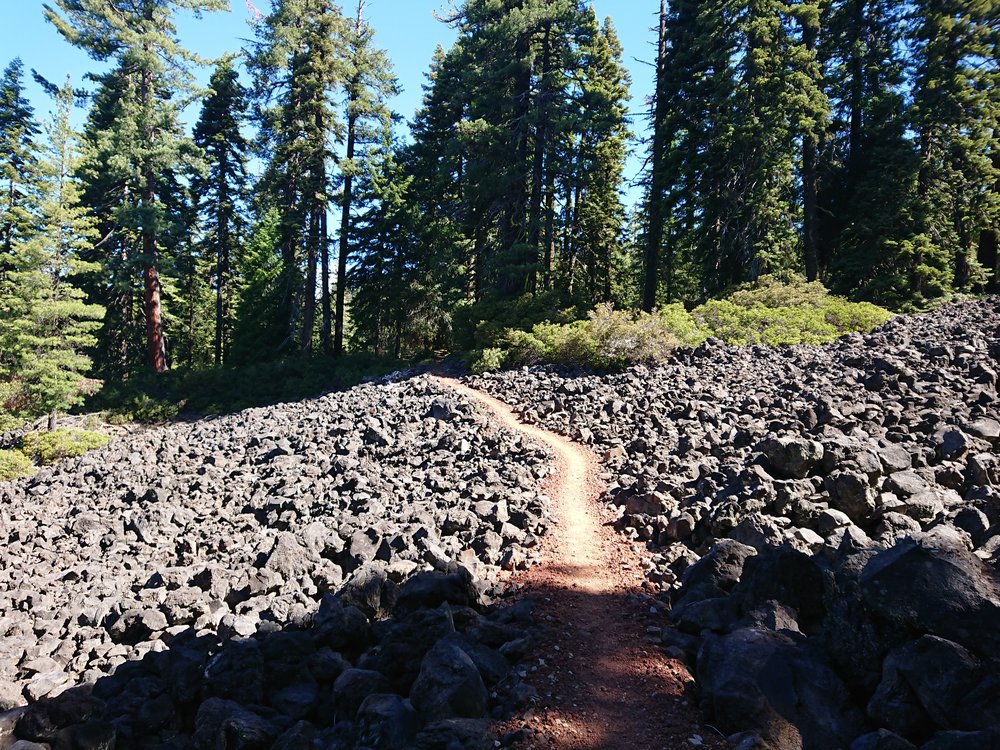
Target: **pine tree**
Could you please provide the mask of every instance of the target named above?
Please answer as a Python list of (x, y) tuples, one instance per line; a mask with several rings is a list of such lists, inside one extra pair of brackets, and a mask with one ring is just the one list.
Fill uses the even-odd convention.
[(361, 175), (357, 197), (364, 208), (352, 225), (352, 245), (355, 258), (351, 273), (352, 301), (351, 305), (355, 345), (381, 355), (389, 354), (397, 358), (416, 349), (415, 341), (433, 339), (437, 321), (443, 313), (438, 297), (424, 294), (426, 275), (424, 260), (419, 257), (419, 214), (410, 194), (413, 178), (405, 174), (387, 136), (382, 150), (370, 155)]
[[(818, 3), (778, 4), (763, 0), (689, 2), (680, 0), (672, 5), (664, 20), (654, 133), (653, 171), (650, 181), (650, 224), (647, 237), (647, 269), (662, 245), (667, 248), (670, 297), (675, 297), (677, 271), (689, 260), (698, 266), (700, 294), (714, 294), (764, 273), (801, 267), (803, 248), (808, 248), (810, 271), (815, 272), (817, 204), (816, 196), (818, 142), (827, 110), (818, 63)], [(660, 280), (647, 274), (643, 306), (649, 307)]]
[(911, 275), (905, 247), (915, 231), (912, 221), (918, 165), (915, 149), (907, 134), (908, 125), (904, 97), (903, 19), (900, 5), (889, 0), (837, 0), (824, 18), (825, 32), (820, 46), (832, 112), (831, 122), (821, 147), (819, 267), (834, 290), (897, 307), (910, 297)]
[(126, 378), (145, 361), (145, 333), (143, 323), (141, 230), (124, 220), (131, 209), (135, 194), (134, 180), (120, 156), (117, 122), (126, 116), (123, 99), (127, 97), (128, 79), (118, 67), (97, 78), (98, 87), (91, 97), (91, 104), (83, 131), (83, 150), (79, 173), (82, 184), (82, 202), (94, 216), (99, 236), (93, 247), (82, 251), (81, 258), (101, 265), (101, 274), (81, 279), (81, 286), (90, 298), (106, 307), (104, 323), (99, 334), (94, 358), (102, 375), (118, 379)]
[(649, 160), (649, 182), (645, 198), (648, 218), (645, 233), (643, 289), (641, 307), (648, 313), (656, 307), (660, 278), (660, 265), (665, 224), (664, 213), (666, 209), (668, 175), (665, 162), (667, 157), (671, 125), (668, 120), (671, 93), (669, 88), (670, 56), (674, 50), (668, 47), (668, 27), (667, 0), (660, 0), (657, 53), (655, 63), (654, 93), (652, 99), (651, 124), (652, 135)]
[(917, 189), (916, 219), (919, 233), (910, 243), (914, 292), (930, 297), (955, 289), (965, 291), (984, 281), (976, 257), (981, 233), (996, 229), (1000, 208), (996, 187), (1000, 174), (993, 158), (1000, 148), (1000, 136), (996, 90), (998, 70), (998, 41), (1000, 37), (994, 1), (922, 0), (915, 2), (910, 34), (913, 46), (914, 76), (913, 127), (917, 134), (920, 162)]
[(613, 274), (616, 258), (623, 252), (622, 237), (625, 221), (625, 211), (620, 196), (629, 132), (626, 121), (630, 79), (621, 61), (623, 51), (610, 17), (600, 29), (591, 9), (589, 22), (591, 41), (585, 46), (581, 63), (584, 72), (580, 101), (579, 118), (574, 129), (579, 135), (580, 152), (576, 168), (582, 178), (579, 214), (579, 243), (585, 275), (588, 302), (613, 302)]
[(250, 229), (246, 242), (236, 260), (235, 321), (232, 337), (232, 361), (241, 364), (254, 364), (264, 354), (277, 351), (286, 339), (286, 332), (282, 326), (274, 323), (281, 320), (285, 309), (285, 268), (283, 264), (283, 217), (279, 208), (271, 207), (265, 211)]
[[(0, 83), (0, 192), (0, 253), (11, 255), (14, 243), (24, 239), (31, 232), (34, 222), (35, 205), (36, 137), (39, 133), (32, 107), (24, 96), (23, 79), (23, 65), (20, 59), (14, 59), (4, 71)], [(0, 271), (6, 262), (0, 260)]]
[[(250, 68), (258, 82), (257, 116), (262, 150), (268, 161), (262, 183), (263, 207), (278, 206), (282, 216), (281, 265), (283, 296), (275, 326), (286, 329), (278, 350), (288, 350), (297, 336), (301, 352), (312, 352), (315, 334), (316, 293), (318, 265), (328, 268), (327, 215), (333, 183), (330, 166), (335, 144), (343, 141), (342, 126), (337, 116), (338, 96), (345, 79), (345, 20), (332, 0), (280, 0), (274, 3), (273, 12), (257, 24), (258, 40), (250, 56)], [(326, 308), (330, 288), (325, 277), (321, 293)]]
[(463, 138), (456, 136), (456, 130), (465, 119), (467, 92), (462, 83), (463, 69), (459, 46), (447, 53), (439, 45), (432, 61), (422, 105), (411, 124), (412, 143), (408, 144), (400, 158), (411, 181), (409, 196), (421, 218), (419, 229), (421, 246), (424, 250), (426, 264), (433, 278), (424, 282), (437, 288), (447, 312), (474, 298), (476, 285), (475, 268), (475, 242), (477, 221), (466, 198), (467, 185), (466, 174), (471, 155)]
[[(386, 54), (373, 46), (374, 29), (364, 21), (365, 0), (358, 0), (357, 12), (353, 29), (348, 33), (347, 48), (348, 69), (344, 85), (347, 130), (346, 153), (340, 165), (343, 177), (340, 236), (338, 259), (333, 339), (330, 341), (330, 310), (328, 293), (324, 293), (323, 339), (324, 349), (339, 357), (344, 349), (345, 302), (350, 237), (352, 229), (353, 185), (358, 170), (356, 160), (358, 146), (378, 139), (378, 134), (391, 124), (392, 114), (385, 102), (399, 91)], [(328, 266), (323, 264), (323, 289), (329, 290)]]
[(75, 95), (69, 79), (58, 93), (56, 110), (45, 129), (46, 145), (37, 163), (38, 219), (31, 236), (14, 236), (8, 260), (9, 266), (0, 276), (0, 379), (10, 393), (16, 393), (17, 410), (24, 416), (50, 413), (50, 429), (55, 427), (57, 414), (82, 401), (86, 373), (92, 363), (84, 352), (95, 343), (94, 331), (98, 328), (104, 311), (100, 306), (86, 303), (85, 294), (72, 283), (76, 277), (95, 271), (95, 266), (81, 261), (80, 252), (91, 246), (96, 236), (94, 222), (80, 202), (81, 192), (74, 175), (80, 159), (78, 139), (69, 123)]
[(194, 194), (199, 196), (198, 207), (201, 214), (203, 233), (200, 244), (207, 256), (213, 259), (213, 275), (215, 288), (214, 363), (221, 366), (226, 360), (233, 323), (233, 264), (245, 222), (242, 208), (247, 192), (247, 155), (249, 146), (241, 131), (243, 114), (246, 110), (246, 94), (231, 60), (227, 58), (219, 63), (210, 81), (210, 93), (204, 102), (200, 118), (194, 130), (194, 142), (205, 154), (207, 172), (194, 179)]
[(178, 8), (196, 12), (227, 9), (227, 0), (54, 0), (58, 9), (45, 5), (45, 15), (69, 42), (89, 52), (96, 60), (115, 60), (123, 88), (119, 101), (122, 116), (111, 121), (106, 136), (116, 144), (115, 162), (107, 167), (118, 169), (131, 189), (131, 208), (118, 213), (123, 224), (139, 230), (142, 239), (141, 258), (143, 269), (147, 363), (156, 374), (167, 370), (166, 348), (162, 319), (158, 233), (164, 221), (157, 176), (183, 162), (185, 142), (176, 125), (179, 105), (171, 98), (192, 89), (189, 66), (200, 61), (179, 45), (172, 17)]

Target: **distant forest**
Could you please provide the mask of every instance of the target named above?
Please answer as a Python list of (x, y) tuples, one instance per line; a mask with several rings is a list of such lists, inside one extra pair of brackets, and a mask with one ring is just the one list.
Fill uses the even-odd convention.
[[(306, 354), (368, 352), (400, 358), (486, 346), (491, 332), (587, 311), (600, 304), (651, 311), (667, 303), (699, 304), (766, 274), (801, 274), (845, 296), (897, 309), (920, 308), (939, 298), (997, 288), (1000, 217), (999, 3), (995, 0), (660, 0), (655, 92), (643, 121), (628, 114), (630, 80), (612, 19), (599, 19), (584, 0), (463, 0), (445, 20), (458, 31), (457, 41), (431, 59), (422, 106), (405, 127), (386, 104), (397, 88), (389, 53), (376, 47), (363, 0), (277, 0), (254, 21), (254, 41), (222, 60), (204, 62), (184, 48), (173, 25), (177, 11), (222, 11), (227, 0), (54, 0), (43, 12), (68, 43), (86, 50), (105, 72), (47, 87), (57, 103), (51, 120), (39, 123), (25, 95), (23, 61), (10, 61), (0, 82), (0, 407), (12, 414), (67, 409), (80, 398), (83, 373), (120, 381), (144, 372), (247, 364)], [(632, 147), (645, 153), (641, 201), (631, 210), (623, 201), (625, 160)], [(202, 108), (193, 130), (182, 125), (180, 111), (193, 97)], [(208, 91), (194, 87), (192, 69), (215, 65)], [(82, 130), (72, 128), (77, 106), (88, 108)]]

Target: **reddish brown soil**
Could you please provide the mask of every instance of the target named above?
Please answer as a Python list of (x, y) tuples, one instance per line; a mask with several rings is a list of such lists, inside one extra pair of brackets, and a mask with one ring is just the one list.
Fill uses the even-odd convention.
[(554, 524), (541, 543), (541, 563), (512, 580), (524, 587), (517, 594), (531, 596), (537, 603), (536, 616), (543, 627), (527, 663), (527, 682), (537, 689), (540, 701), (524, 715), (495, 727), (496, 738), (527, 726), (531, 731), (519, 748), (656, 750), (697, 747), (727, 747), (714, 730), (701, 724), (691, 698), (693, 680), (683, 663), (668, 658), (645, 630), (650, 625), (663, 626), (662, 617), (651, 618), (642, 604), (644, 547), (631, 543), (613, 529), (610, 509), (601, 501), (600, 465), (593, 453), (563, 437), (520, 422), (506, 404), (456, 381), (438, 381), (485, 406), (506, 429), (522, 433), (554, 453), (554, 471), (546, 483)]

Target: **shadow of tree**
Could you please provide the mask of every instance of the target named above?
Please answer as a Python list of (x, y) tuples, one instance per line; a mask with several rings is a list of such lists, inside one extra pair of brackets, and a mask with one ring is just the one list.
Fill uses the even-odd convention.
[[(0, 748), (14, 750), (244, 749), (365, 748), (421, 750), (492, 747), (488, 720), (498, 721), (492, 732), (498, 737), (523, 724), (538, 727), (525, 746), (588, 748), (682, 747), (698, 728), (693, 708), (693, 685), (683, 669), (661, 658), (665, 672), (637, 662), (658, 649), (593, 623), (594, 614), (628, 606), (621, 596), (543, 589), (487, 609), (478, 605), (466, 575), (427, 573), (402, 586), (392, 618), (375, 621), (342, 596), (326, 595), (308, 623), (271, 623), (249, 638), (224, 640), (213, 634), (189, 629), (163, 640), (165, 648), (119, 666), (113, 674), (0, 716)], [(564, 607), (557, 619), (534, 621), (535, 602), (556, 598)], [(458, 666), (435, 663), (435, 655), (461, 650)], [(556, 721), (566, 722), (562, 732), (550, 732)], [(474, 679), (461, 668), (473, 664)]]

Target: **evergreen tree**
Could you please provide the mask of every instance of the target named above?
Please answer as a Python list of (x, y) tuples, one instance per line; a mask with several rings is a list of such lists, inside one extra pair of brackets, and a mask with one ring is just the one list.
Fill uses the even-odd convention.
[(995, 2), (988, 0), (920, 0), (914, 4), (910, 35), (913, 46), (914, 79), (913, 128), (917, 134), (920, 163), (918, 177), (916, 218), (918, 233), (908, 244), (915, 293), (930, 297), (955, 289), (966, 291), (983, 281), (976, 257), (980, 237), (984, 231), (996, 230), (1000, 208), (996, 187), (1000, 175), (993, 157), (1000, 151), (999, 104), (996, 92), (1000, 33)]
[(322, 336), (325, 351), (332, 351), (335, 356), (342, 355), (344, 348), (345, 301), (350, 236), (352, 229), (353, 187), (358, 168), (356, 160), (358, 146), (374, 140), (391, 124), (392, 114), (385, 102), (399, 91), (386, 54), (373, 46), (374, 29), (364, 21), (365, 0), (358, 0), (355, 22), (348, 34), (347, 45), (348, 69), (344, 84), (347, 132), (345, 156), (340, 165), (343, 176), (343, 183), (333, 339), (330, 343), (329, 273), (324, 254), (323, 278), (324, 300)]
[[(335, 144), (343, 140), (342, 126), (337, 116), (338, 97), (345, 78), (345, 20), (332, 0), (277, 0), (271, 13), (257, 24), (258, 40), (250, 56), (250, 68), (258, 82), (257, 120), (260, 127), (261, 151), (268, 164), (262, 181), (263, 207), (278, 206), (282, 217), (281, 249), (282, 301), (274, 325), (285, 330), (277, 350), (287, 350), (298, 337), (300, 351), (311, 352), (314, 340), (318, 264), (328, 269), (327, 213), (334, 185), (330, 167)], [(325, 274), (321, 294), (326, 308), (330, 288)]]
[[(810, 266), (814, 266), (817, 201), (815, 196), (818, 143), (827, 109), (818, 66), (818, 3), (804, 2), (786, 5), (760, 0), (691, 2), (680, 0), (672, 5), (664, 21), (653, 147), (667, 152), (652, 154), (650, 201), (664, 201), (662, 206), (650, 208), (651, 222), (647, 239), (647, 268), (656, 271), (652, 261), (666, 243), (671, 270), (668, 296), (674, 297), (673, 269), (689, 256), (699, 267), (701, 293), (714, 294), (764, 273), (801, 267), (802, 246), (808, 247)], [(649, 307), (660, 280), (646, 275), (644, 306)], [(808, 217), (803, 218), (803, 201), (809, 205)]]
[(283, 218), (279, 207), (268, 208), (249, 231), (247, 240), (236, 260), (235, 321), (232, 337), (232, 361), (241, 364), (254, 364), (264, 355), (278, 351), (285, 339), (286, 333), (283, 327), (274, 323), (281, 319), (284, 310), (286, 269), (283, 263)]
[(193, 193), (197, 196), (203, 231), (200, 243), (206, 256), (212, 259), (215, 290), (213, 352), (215, 365), (225, 363), (233, 324), (233, 264), (245, 222), (242, 207), (246, 197), (248, 144), (241, 131), (242, 117), (246, 109), (246, 93), (229, 58), (219, 63), (210, 81), (210, 93), (204, 102), (200, 118), (194, 130), (194, 141), (205, 153), (206, 173), (195, 177)]
[(79, 258), (82, 250), (91, 246), (96, 236), (94, 222), (80, 202), (81, 192), (74, 175), (80, 159), (78, 139), (69, 123), (75, 95), (69, 80), (58, 93), (56, 111), (45, 129), (46, 145), (37, 163), (38, 223), (30, 236), (15, 235), (0, 278), (0, 382), (6, 393), (4, 408), (27, 416), (50, 413), (50, 429), (55, 427), (57, 414), (82, 401), (86, 372), (92, 363), (84, 352), (95, 343), (94, 331), (100, 326), (103, 308), (86, 302), (84, 293), (73, 284), (73, 279), (96, 269)]
[(905, 247), (914, 230), (912, 220), (918, 163), (913, 145), (907, 135), (907, 118), (903, 90), (905, 60), (902, 51), (903, 20), (900, 5), (889, 0), (837, 0), (824, 17), (825, 34), (820, 45), (833, 117), (821, 148), (821, 174), (819, 186), (820, 223), (818, 255), (820, 268), (834, 290), (895, 306), (909, 298), (910, 279)]
[(410, 193), (413, 177), (406, 176), (387, 138), (380, 153), (372, 153), (361, 175), (357, 197), (364, 208), (353, 224), (352, 243), (355, 259), (351, 274), (353, 292), (351, 305), (355, 345), (381, 355), (390, 354), (397, 358), (416, 349), (415, 341), (433, 339), (435, 318), (442, 314), (440, 299), (422, 293), (427, 275), (419, 254), (419, 215)]
[(628, 79), (620, 60), (621, 47), (610, 24), (602, 29), (592, 11), (576, 0), (521, 0), (505, 3), (469, 0), (449, 19), (460, 31), (453, 49), (436, 53), (423, 106), (413, 125), (414, 143), (405, 153), (413, 180), (412, 194), (421, 207), (425, 250), (439, 260), (432, 267), (458, 275), (465, 283), (455, 283), (442, 274), (437, 287), (449, 310), (466, 309), (470, 297), (477, 304), (462, 315), (502, 314), (504, 301), (531, 294), (535, 308), (550, 307), (572, 294), (589, 304), (611, 295), (611, 257), (620, 252), (619, 233), (625, 219), (619, 197), (627, 131), (625, 124)]
[(119, 114), (99, 136), (115, 142), (114, 161), (105, 166), (118, 171), (130, 192), (118, 215), (121, 225), (137, 229), (141, 234), (147, 362), (152, 371), (160, 373), (167, 369), (166, 349), (162, 318), (158, 235), (165, 221), (157, 176), (180, 165), (184, 157), (185, 139), (179, 136), (177, 124), (178, 105), (173, 98), (192, 89), (189, 65), (200, 61), (178, 43), (172, 17), (178, 8), (196, 12), (227, 9), (227, 0), (55, 0), (58, 10), (46, 4), (45, 15), (69, 42), (88, 51), (96, 60), (114, 60), (118, 66), (118, 81), (123, 85), (118, 99)]
[(582, 179), (579, 212), (579, 251), (586, 280), (586, 299), (590, 302), (613, 302), (613, 274), (616, 258), (623, 253), (622, 238), (625, 221), (625, 211), (620, 196), (629, 132), (626, 121), (630, 79), (621, 61), (623, 51), (610, 17), (599, 27), (591, 9), (588, 29), (592, 40), (585, 45), (581, 62), (584, 74), (581, 85), (580, 106), (574, 129), (579, 137), (580, 153), (576, 168)]
[(464, 139), (456, 136), (456, 130), (465, 119), (467, 93), (462, 84), (462, 64), (459, 46), (447, 53), (439, 45), (432, 61), (422, 105), (410, 126), (413, 142), (404, 149), (400, 158), (411, 181), (409, 197), (421, 219), (418, 229), (428, 271), (431, 275), (425, 283), (436, 288), (447, 314), (463, 303), (473, 298), (476, 282), (474, 272), (474, 253), (477, 222), (465, 198), (467, 189), (466, 173), (471, 156)]
[[(20, 59), (14, 59), (3, 72), (0, 82), (0, 192), (0, 253), (10, 256), (14, 243), (22, 240), (31, 233), (35, 219), (36, 137), (39, 133), (32, 107), (24, 96), (23, 81), (23, 65)], [(0, 270), (10, 261), (0, 260)]]
[[(654, 93), (652, 99), (651, 123), (652, 137), (650, 148), (650, 174), (645, 200), (648, 207), (645, 234), (642, 309), (651, 313), (656, 305), (660, 278), (660, 265), (664, 233), (668, 175), (666, 165), (671, 125), (668, 121), (671, 91), (669, 87), (670, 57), (675, 50), (668, 48), (668, 27), (667, 0), (660, 0), (657, 52), (655, 63)], [(672, 295), (672, 290), (668, 290), (668, 300)]]

